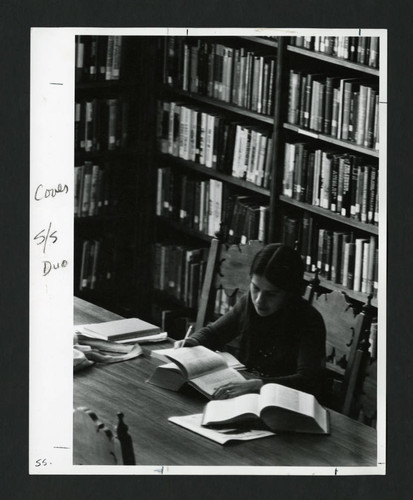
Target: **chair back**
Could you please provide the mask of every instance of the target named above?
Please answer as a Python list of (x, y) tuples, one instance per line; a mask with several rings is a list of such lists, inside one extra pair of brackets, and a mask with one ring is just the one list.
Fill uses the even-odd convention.
[(365, 316), (363, 312), (357, 314), (344, 293), (340, 290), (313, 296), (312, 304), (320, 313), (324, 320), (326, 328), (326, 379), (328, 383), (328, 389), (325, 404), (347, 415), (351, 414), (353, 407), (353, 399), (358, 385), (361, 365), (363, 361), (364, 353), (360, 346), (361, 334), (365, 325)]
[(247, 244), (243, 245), (232, 245), (227, 247), (216, 239), (212, 239), (211, 244), (198, 310), (196, 322), (196, 330), (204, 326), (208, 320), (212, 318), (212, 309), (215, 302), (216, 295), (218, 291), (233, 299), (234, 302), (242, 295), (248, 291), (250, 279), (250, 269), (252, 261), (257, 252), (263, 248), (263, 243), (256, 241), (251, 241)]
[(82, 407), (74, 410), (73, 415), (73, 465), (134, 465), (135, 461), (132, 441), (130, 436), (127, 431), (127, 427), (123, 421), (123, 414), (118, 413), (118, 421), (116, 435), (98, 418), (96, 414), (87, 408)]

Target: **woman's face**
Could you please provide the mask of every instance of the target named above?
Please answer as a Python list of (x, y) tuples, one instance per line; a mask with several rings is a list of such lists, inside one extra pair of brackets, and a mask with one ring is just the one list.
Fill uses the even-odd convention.
[(251, 298), (255, 309), (258, 315), (264, 317), (271, 315), (281, 308), (289, 293), (273, 285), (265, 278), (254, 273), (251, 278), (250, 287)]

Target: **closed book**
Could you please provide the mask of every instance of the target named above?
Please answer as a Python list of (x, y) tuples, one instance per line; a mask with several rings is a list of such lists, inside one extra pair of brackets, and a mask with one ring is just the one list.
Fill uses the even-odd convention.
[(160, 328), (157, 326), (137, 318), (130, 318), (126, 319), (116, 320), (102, 323), (90, 324), (83, 326), (83, 334), (91, 336), (101, 339), (114, 341), (117, 340), (123, 340), (157, 334), (161, 333)]
[(90, 195), (90, 200), (88, 212), (87, 216), (93, 216), (97, 215), (98, 206), (97, 205), (98, 201), (97, 199), (98, 193), (97, 189), (98, 187), (99, 165), (93, 165), (92, 170), (91, 178)]
[(90, 254), (90, 250), (91, 242), (88, 240), (84, 240), (82, 246), (82, 250), (81, 265), (79, 281), (79, 290), (81, 291), (87, 288), (88, 283), (87, 282), (88, 270)]
[(93, 167), (91, 162), (87, 161), (84, 166), (83, 177), (82, 191), (81, 204), (81, 211), (80, 215), (83, 217), (88, 216), (91, 196), (92, 172)]
[(366, 294), (368, 293), (369, 281), (368, 275), (369, 273), (369, 269), (370, 247), (370, 241), (366, 240), (363, 244), (362, 254), (362, 258), (361, 281), (361, 292)]
[(297, 71), (290, 70), (289, 79), (289, 90), (288, 113), (288, 122), (294, 125), (299, 125), (299, 110), (301, 90), (301, 73)]
[(121, 67), (122, 55), (122, 36), (114, 36), (113, 51), (112, 65), (111, 78), (113, 80), (119, 80), (120, 78)]
[(108, 38), (106, 53), (105, 75), (105, 80), (112, 80), (113, 61), (114, 43), (115, 36), (111, 35)]
[(284, 146), (284, 164), (283, 187), (283, 195), (293, 198), (294, 178), (295, 151), (295, 144), (289, 143), (286, 142)]
[(333, 247), (332, 251), (331, 274), (331, 280), (335, 283), (340, 283), (341, 270), (342, 260), (343, 238), (343, 233), (335, 231), (333, 233)]
[(361, 291), (362, 265), (363, 263), (363, 245), (367, 240), (360, 238), (355, 238), (355, 248), (354, 271), (354, 277), (352, 289), (359, 292)]

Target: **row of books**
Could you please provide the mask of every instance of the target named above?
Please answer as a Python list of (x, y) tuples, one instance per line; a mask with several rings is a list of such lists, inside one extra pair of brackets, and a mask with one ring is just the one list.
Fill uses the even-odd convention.
[(115, 240), (113, 236), (107, 235), (103, 237), (95, 239), (85, 239), (81, 244), (81, 263), (79, 279), (79, 291), (94, 290), (98, 290), (101, 292), (111, 289), (115, 276), (115, 263), (116, 259)]
[(84, 35), (76, 36), (76, 61), (75, 72), (76, 82), (80, 82), (110, 80), (119, 80), (121, 67), (122, 53), (122, 36), (98, 36), (94, 35), (88, 36)]
[(176, 172), (169, 167), (160, 167), (157, 171), (157, 189), (156, 214), (176, 221), (185, 226), (212, 236), (219, 235), (221, 239), (230, 243), (245, 243), (251, 240), (266, 241), (268, 232), (269, 208), (268, 204), (259, 198), (251, 196), (232, 195), (226, 196), (223, 189), (223, 184), (220, 180), (211, 179), (203, 180), (187, 175)]
[(74, 213), (75, 217), (87, 217), (114, 213), (118, 204), (118, 200), (116, 184), (112, 169), (108, 166), (102, 166), (94, 164), (90, 161), (85, 161), (83, 165), (75, 166), (74, 173)]
[(301, 47), (312, 51), (321, 53), (368, 66), (374, 68), (379, 68), (379, 37), (349, 36), (298, 36), (290, 38), (290, 44), (297, 47)]
[(242, 107), (261, 114), (270, 115), (274, 114), (274, 99), (276, 59), (274, 55), (257, 51), (253, 51), (243, 47), (233, 47), (225, 44), (212, 42), (205, 39), (191, 39), (187, 37), (179, 37), (171, 36), (166, 39), (164, 70), (164, 82), (179, 89), (200, 94)]
[(320, 276), (333, 283), (342, 285), (348, 289), (367, 294), (377, 297), (378, 277), (378, 246), (377, 237), (373, 236), (365, 237), (357, 237), (351, 232), (331, 230), (320, 226), (312, 216), (305, 213), (301, 219), (288, 216), (283, 216), (283, 229), (282, 240), (286, 244), (297, 248), (305, 263), (307, 271), (314, 272), (318, 267)]
[(109, 151), (118, 149), (126, 146), (128, 141), (129, 125), (129, 102), (119, 98), (107, 99), (95, 99), (79, 101), (75, 103), (75, 151), (86, 152)]
[(193, 308), (197, 308), (198, 303), (202, 287), (204, 275), (208, 258), (208, 248), (193, 248), (183, 245), (178, 245), (159, 243), (155, 243), (153, 248), (155, 265), (154, 267), (155, 271), (153, 278), (153, 285), (156, 290), (164, 291), (178, 300), (187, 307)]
[(204, 112), (197, 108), (173, 101), (158, 101), (157, 139), (160, 151), (187, 160), (200, 164), (248, 181), (262, 187), (268, 188), (270, 180), (270, 174), (272, 147), (273, 140), (268, 130), (225, 120), (222, 116), (212, 113)]
[(289, 77), (288, 123), (310, 129), (323, 134), (351, 142), (363, 147), (377, 149), (379, 148), (379, 98), (378, 87), (370, 81), (365, 79), (332, 77), (321, 74), (306, 73), (291, 69)]
[(346, 217), (350, 217), (365, 223), (378, 224), (379, 217), (378, 199), (379, 173), (377, 165), (367, 165), (360, 156), (339, 153), (328, 150), (316, 149), (310, 144), (298, 142), (294, 143), (287, 142), (285, 146), (284, 161), (283, 194), (298, 201), (321, 207)]

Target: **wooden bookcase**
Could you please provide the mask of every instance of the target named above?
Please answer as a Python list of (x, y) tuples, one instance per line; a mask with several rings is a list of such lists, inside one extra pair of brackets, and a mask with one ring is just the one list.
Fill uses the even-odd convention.
[[(280, 146), (276, 161), (277, 182), (276, 197), (280, 215), (286, 213), (294, 219), (302, 220), (305, 215), (312, 218), (317, 228), (325, 228), (330, 233), (350, 233), (353, 241), (364, 239), (371, 245), (371, 239), (374, 238), (373, 249), (377, 266), (378, 223), (377, 218), (369, 223), (360, 216), (360, 210), (357, 214), (343, 216), (338, 209), (326, 208), (302, 199), (294, 193), (285, 193), (286, 162), (287, 164), (286, 149), (288, 144), (304, 143), (308, 151), (318, 150), (333, 155), (337, 158), (350, 157), (354, 158), (355, 165), (367, 166), (363, 171), (366, 178), (366, 183), (373, 182), (371, 171), (374, 170), (377, 180), (374, 190), (374, 197), (378, 199), (379, 152), (377, 143), (367, 147), (356, 140), (358, 111), (356, 101), (361, 85), (374, 89), (376, 100), (375, 105), (378, 110), (379, 78), (378, 53), (373, 67), (329, 54), (317, 52), (299, 45), (297, 41), (300, 37), (295, 38), (283, 37), (278, 40), (284, 54), (282, 92), (284, 99), (281, 113), (280, 136)], [(332, 86), (340, 92), (341, 81), (348, 79), (355, 84), (348, 98), (349, 105), (348, 115), (354, 131), (353, 135), (348, 130), (348, 140), (324, 132), (325, 114), (321, 116), (321, 123), (315, 128), (316, 122), (311, 126), (303, 126), (301, 113), (303, 101), (299, 103), (296, 122), (291, 124), (292, 93), (291, 82), (291, 72), (298, 76), (301, 85), (305, 85), (305, 76), (314, 73), (314, 80), (319, 80), (323, 86), (321, 92), (325, 100), (326, 78), (331, 78)], [(322, 286), (329, 290), (342, 290), (351, 298), (363, 304), (367, 303), (370, 296), (372, 306), (377, 306), (377, 289), (372, 289), (373, 276), (369, 277), (370, 281), (369, 285), (359, 286), (346, 286), (341, 283), (338, 274), (336, 279), (331, 278), (331, 266), (327, 273), (324, 268), (325, 262), (321, 264), (313, 257), (312, 264), (307, 266), (306, 278), (311, 279), (314, 275), (314, 267), (322, 268), (319, 278)], [(304, 258), (307, 252), (302, 247), (303, 227), (295, 232), (296, 243)], [(307, 44), (314, 44), (315, 37), (308, 37)], [(373, 200), (372, 190), (369, 194), (369, 199)], [(344, 113), (338, 115), (344, 121)], [(304, 185), (306, 191), (309, 185)], [(317, 249), (313, 249), (314, 256)]]
[[(81, 166), (86, 160), (109, 169), (117, 188), (113, 210), (104, 210), (94, 215), (75, 217), (75, 294), (124, 315), (134, 315), (160, 322), (164, 310), (178, 311), (184, 316), (195, 318), (196, 300), (182, 300), (182, 290), (176, 290), (177, 273), (195, 255), (184, 253), (196, 249), (208, 249), (211, 237), (218, 236), (223, 242), (238, 242), (243, 235), (230, 234), (230, 219), (237, 198), (269, 208), (262, 212), (261, 239), (265, 242), (281, 241), (285, 235), (284, 216), (299, 220), (311, 216), (318, 226), (333, 232), (352, 232), (356, 239), (378, 237), (378, 225), (363, 222), (356, 217), (349, 217), (283, 194), (283, 181), (286, 143), (306, 142), (310, 148), (357, 156), (366, 164), (378, 167), (378, 151), (288, 121), (290, 70), (320, 74), (339, 78), (369, 78), (376, 87), (379, 79), (379, 69), (297, 46), (287, 37), (238, 37), (123, 37), (120, 80), (79, 80), (76, 86), (76, 101), (118, 99), (129, 103), (127, 141), (113, 150), (76, 151), (75, 166)], [(217, 138), (228, 147), (230, 134), (235, 148), (237, 126), (253, 130), (257, 144), (265, 145), (260, 173), (251, 182), (235, 170), (225, 147), (214, 161), (213, 145), (209, 164), (187, 144), (182, 152), (168, 150), (180, 134), (169, 137), (168, 102), (187, 108), (187, 126), (195, 113), (212, 117), (212, 123), (218, 123)], [(272, 90), (261, 96), (261, 110), (258, 105), (259, 96), (253, 94), (253, 73), (245, 84), (251, 85), (250, 99), (243, 96), (246, 86), (233, 93), (219, 85), (208, 87), (207, 78), (208, 66), (199, 54), (205, 48), (204, 58), (217, 47), (222, 69), (227, 64), (233, 65), (233, 72), (222, 70), (221, 82), (223, 86), (237, 78), (232, 60), (238, 57), (260, 58), (263, 81), (271, 82)], [(113, 278), (111, 286), (100, 285), (81, 287), (82, 255), (85, 240), (113, 242)], [(201, 213), (188, 214), (187, 204), (199, 199), (201, 189), (204, 197), (209, 196), (207, 190), (211, 184), (222, 190), (219, 220), (209, 229), (204, 209), (204, 224), (199, 223)], [(342, 290), (361, 305), (367, 303), (368, 295), (335, 282), (321, 273), (320, 282), (327, 290)], [(175, 274), (160, 278), (160, 269), (165, 263), (165, 247), (173, 248), (174, 256), (169, 266)], [(195, 282), (200, 282), (207, 251), (202, 250), (198, 256), (200, 264)], [(190, 69), (195, 60), (195, 67), (203, 69), (201, 81)], [(300, 249), (302, 234), (299, 229), (293, 243)], [(314, 274), (309, 268), (305, 278), (311, 280)], [(175, 188), (167, 184), (172, 176), (175, 180)], [(181, 200), (191, 192), (189, 202)], [(168, 201), (166, 194), (176, 196)], [(371, 304), (378, 305), (375, 296)]]
[[(151, 150), (146, 144), (152, 140), (154, 132), (150, 111), (153, 107), (151, 89), (155, 74), (148, 61), (156, 52), (156, 47), (145, 37), (82, 36), (76, 40), (77, 63), (75, 93), (75, 232), (74, 236), (75, 254), (74, 291), (75, 295), (125, 316), (133, 315), (148, 316), (145, 312), (150, 308), (144, 285), (148, 280), (148, 266), (144, 264), (152, 234), (140, 229), (151, 225), (146, 221), (151, 215), (151, 207), (147, 200), (152, 197), (150, 175)], [(139, 77), (145, 67), (145, 80)], [(115, 68), (116, 73), (110, 72), (109, 67)]]
[[(163, 273), (162, 259), (174, 259), (161, 284), (159, 276), (155, 276), (154, 298), (161, 309), (168, 309), (168, 298), (183, 315), (195, 319), (197, 300), (188, 301), (183, 286), (191, 286), (191, 277), (185, 276), (193, 266), (188, 261), (192, 249), (204, 248), (199, 277), (194, 280), (199, 288), (206, 261), (206, 254), (211, 238), (217, 237), (223, 242), (240, 242), (248, 240), (246, 223), (242, 229), (239, 215), (235, 224), (235, 210), (244, 210), (258, 222), (260, 209), (261, 231), (258, 238), (258, 226), (254, 228), (255, 238), (266, 242), (274, 241), (276, 237), (274, 154), (278, 138), (278, 120), (280, 104), (280, 91), (281, 58), (277, 56), (278, 40), (255, 37), (210, 37), (201, 38), (170, 37), (163, 40), (161, 83), (158, 91), (157, 168), (157, 202), (155, 224), (156, 229), (155, 270)], [(211, 192), (219, 184), (219, 220), (211, 223), (208, 219), (208, 198), (217, 200)], [(176, 135), (171, 108), (181, 107), (178, 116), (194, 127), (203, 138), (192, 136), (190, 130), (181, 127)], [(250, 161), (243, 149), (246, 144), (254, 144), (255, 157), (250, 153)], [(253, 209), (237, 206), (239, 201), (256, 205), (256, 213), (252, 214)], [(173, 253), (178, 246), (178, 256), (162, 255), (161, 245)], [(257, 93), (257, 81), (267, 82), (267, 90)], [(262, 74), (253, 74), (251, 61), (257, 61)], [(193, 141), (189, 145), (174, 149), (174, 142)], [(240, 157), (236, 161), (232, 152), (237, 150), (237, 139)], [(183, 200), (193, 190), (194, 200)], [(242, 81), (241, 64), (245, 65), (244, 76), (249, 75)], [(246, 133), (245, 144), (241, 146), (241, 133)], [(212, 146), (209, 142), (208, 130), (212, 130)], [(242, 91), (232, 84), (236, 78)], [(211, 116), (218, 131), (208, 122)], [(186, 206), (192, 207), (188, 214)], [(211, 156), (208, 162), (208, 147)], [(190, 252), (185, 256), (186, 248)]]

